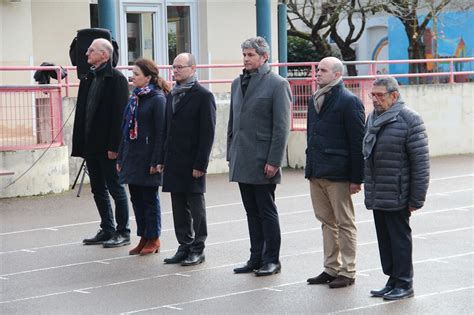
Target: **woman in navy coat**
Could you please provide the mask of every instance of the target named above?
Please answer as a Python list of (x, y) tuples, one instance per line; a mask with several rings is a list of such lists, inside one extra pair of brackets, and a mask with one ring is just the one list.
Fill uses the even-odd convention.
[(121, 183), (128, 184), (137, 225), (137, 235), (141, 237), (138, 245), (129, 252), (130, 255), (144, 255), (158, 252), (160, 247), (161, 213), (158, 189), (161, 184), (161, 175), (157, 168), (160, 152), (166, 100), (165, 96), (169, 91), (169, 86), (159, 75), (158, 68), (152, 60), (141, 58), (136, 61), (133, 70), (132, 84), (135, 86), (124, 113), (123, 133), (117, 161), (117, 168)]

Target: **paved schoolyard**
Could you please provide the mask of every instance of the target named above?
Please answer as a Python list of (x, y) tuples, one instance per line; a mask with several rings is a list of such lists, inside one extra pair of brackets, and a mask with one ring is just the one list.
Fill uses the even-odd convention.
[[(380, 269), (372, 212), (364, 209), (362, 192), (355, 196), (358, 237), (358, 273), (355, 285), (341, 289), (330, 289), (326, 286), (311, 286), (306, 284), (306, 279), (322, 271), (322, 241), (320, 225), (314, 216), (310, 202), (308, 184), (304, 179), (302, 170), (285, 170), (283, 182), (277, 189), (277, 203), (279, 208), (282, 232), (282, 247), (281, 251), (282, 273), (274, 276), (257, 278), (251, 274), (234, 275), (231, 269), (248, 259), (249, 244), (246, 220), (237, 185), (228, 182), (226, 174), (208, 176), (208, 235), (205, 264), (193, 267), (163, 264), (163, 259), (173, 254), (177, 246), (174, 235), (168, 194), (161, 193), (163, 215), (162, 248), (161, 253), (145, 257), (127, 256), (130, 246), (113, 249), (81, 245), (82, 238), (94, 235), (98, 228), (98, 216), (87, 185), (78, 199), (75, 191), (55, 195), (0, 200), (0, 314), (84, 314), (161, 313), (180, 314), (199, 313), (203, 314), (290, 313), (411, 314), (472, 314), (474, 290), (474, 215), (474, 155), (432, 158), (432, 173), (428, 199), (424, 208), (411, 218), (414, 238), (415, 298), (401, 301), (387, 302), (369, 296), (369, 290), (383, 286), (386, 280)], [(135, 221), (131, 220), (132, 234), (135, 230)], [(131, 242), (138, 242), (135, 235)]]

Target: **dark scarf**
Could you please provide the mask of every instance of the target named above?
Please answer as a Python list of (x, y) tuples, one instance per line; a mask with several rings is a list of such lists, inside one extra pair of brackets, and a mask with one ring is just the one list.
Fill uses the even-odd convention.
[(127, 134), (130, 140), (136, 140), (138, 137), (138, 100), (140, 96), (146, 95), (154, 89), (153, 85), (148, 85), (142, 88), (136, 88), (134, 89), (127, 105), (125, 122), (124, 135), (126, 138)]
[(364, 160), (369, 158), (376, 143), (378, 134), (382, 126), (391, 121), (395, 121), (400, 111), (405, 107), (405, 104), (400, 96), (397, 101), (386, 111), (378, 115), (375, 109), (369, 116), (367, 120), (366, 131), (363, 141), (363, 150)]
[(173, 88), (171, 92), (172, 97), (172, 102), (173, 112), (175, 111), (175, 107), (176, 105), (182, 98), (186, 93), (188, 91), (194, 86), (197, 81), (197, 77), (195, 73), (194, 75), (187, 79), (185, 82), (181, 83), (177, 83)]

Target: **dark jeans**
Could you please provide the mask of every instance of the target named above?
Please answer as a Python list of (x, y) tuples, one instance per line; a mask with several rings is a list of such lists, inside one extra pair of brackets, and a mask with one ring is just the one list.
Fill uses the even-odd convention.
[(172, 207), (174, 226), (176, 237), (180, 245), (178, 251), (187, 253), (191, 252), (198, 253), (202, 253), (204, 249), (207, 236), (207, 225), (204, 194), (200, 193), (171, 193)]
[(393, 211), (373, 210), (379, 250), (383, 272), (389, 276), (388, 285), (407, 289), (412, 287), (413, 279), (412, 248), (412, 242), (411, 229), (409, 223), (410, 214), (408, 210), (402, 211)]
[(137, 226), (137, 235), (146, 239), (154, 239), (159, 238), (161, 231), (161, 214), (160, 201), (158, 193), (158, 186), (140, 186), (129, 184), (129, 189)]
[(255, 185), (239, 183), (242, 200), (246, 211), (251, 245), (250, 252), (251, 252), (250, 261), (256, 264), (262, 263), (279, 263), (279, 254), (281, 243), (281, 235), (278, 214), (275, 202), (275, 192), (276, 184)]
[[(117, 232), (125, 236), (130, 236), (129, 221), (129, 213), (127, 197), (124, 186), (119, 183), (118, 175), (116, 169), (116, 160), (111, 160), (105, 155), (86, 158), (87, 167), (90, 180), (91, 188), (98, 211), (101, 218), (101, 222), (100, 226), (103, 230), (113, 234)], [(116, 225), (115, 227), (114, 218), (109, 196), (109, 192), (115, 202), (115, 213)]]

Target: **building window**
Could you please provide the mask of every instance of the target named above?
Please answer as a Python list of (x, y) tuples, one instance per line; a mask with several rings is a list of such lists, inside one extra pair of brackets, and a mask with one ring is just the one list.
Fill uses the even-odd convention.
[(172, 64), (175, 57), (179, 54), (183, 52), (191, 52), (191, 40), (190, 17), (190, 6), (168, 6), (167, 9), (168, 37), (169, 63)]
[(90, 6), (90, 26), (91, 28), (95, 28), (99, 27), (98, 18), (98, 4), (96, 3), (92, 3), (88, 6)]
[(141, 57), (148, 58), (154, 60), (154, 48), (153, 21), (154, 13), (143, 12), (145, 13), (126, 13), (127, 25), (127, 36), (128, 58), (128, 64), (132, 66), (137, 58)]

